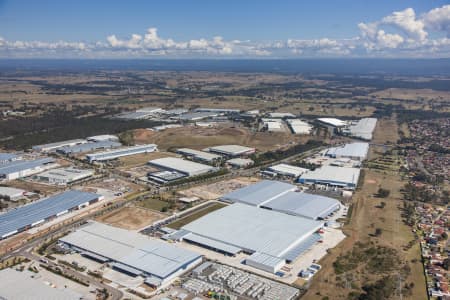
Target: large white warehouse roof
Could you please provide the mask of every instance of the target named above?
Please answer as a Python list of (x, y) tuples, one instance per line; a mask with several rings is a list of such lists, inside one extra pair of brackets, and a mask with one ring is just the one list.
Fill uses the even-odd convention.
[(326, 155), (331, 157), (338, 158), (351, 158), (361, 160), (363, 160), (367, 158), (367, 156), (369, 148), (369, 144), (364, 142), (354, 142), (356, 143), (351, 143), (336, 147), (330, 148), (326, 151)]
[(294, 185), (278, 181), (263, 180), (259, 182), (234, 191), (224, 195), (221, 199), (226, 201), (237, 202), (258, 206), (263, 204), (277, 197), (290, 191), (294, 191), (298, 188)]
[(200, 255), (192, 251), (182, 249), (162, 241), (153, 239), (147, 236), (134, 232), (95, 222), (92, 222), (87, 225), (68, 235), (60, 239), (62, 242), (104, 257), (129, 267), (163, 279), (184, 268), (201, 257)]
[(288, 176), (297, 177), (306, 172), (310, 170), (303, 168), (295, 166), (282, 163), (283, 164), (279, 164), (272, 166), (268, 167), (268, 171), (269, 170), (276, 173), (280, 175)]
[(161, 168), (175, 171), (183, 173), (192, 176), (203, 174), (217, 170), (217, 168), (211, 166), (190, 161), (178, 158), (172, 157), (168, 157), (162, 158), (152, 160), (148, 162), (151, 165)]
[(350, 125), (348, 129), (351, 135), (366, 140), (371, 140), (372, 138), (372, 134), (376, 126), (377, 120), (376, 118), (363, 118), (360, 120), (355, 124)]
[(255, 148), (253, 148), (237, 145), (219, 145), (221, 146), (216, 146), (208, 148), (208, 151), (226, 155), (235, 156), (253, 153), (255, 152)]
[(322, 227), (323, 223), (303, 218), (243, 204), (236, 203), (210, 213), (182, 227), (182, 229), (195, 234), (214, 241), (218, 241), (251, 252), (255, 252), (264, 253), (276, 257), (282, 258), (308, 238), (316, 231)]
[(302, 175), (299, 179), (299, 183), (313, 183), (333, 185), (337, 186), (346, 187), (352, 189), (356, 188), (360, 174), (360, 170), (356, 168), (343, 167), (327, 166), (322, 166), (322, 167), (306, 173)]
[(325, 124), (330, 125), (336, 127), (342, 127), (346, 125), (347, 123), (345, 121), (335, 118), (318, 118), (317, 120)]
[(340, 202), (335, 199), (318, 195), (311, 194), (300, 192), (289, 192), (263, 205), (264, 208), (268, 208), (277, 211), (304, 217), (311, 219), (325, 218), (326, 216), (340, 208)]

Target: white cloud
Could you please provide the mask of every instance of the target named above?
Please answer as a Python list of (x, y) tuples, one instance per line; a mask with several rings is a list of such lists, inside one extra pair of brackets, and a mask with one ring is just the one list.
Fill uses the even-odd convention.
[[(345, 39), (335, 39), (327, 37), (312, 39), (291, 38), (286, 40), (277, 40), (260, 42), (247, 40), (225, 39), (220, 36), (209, 38), (203, 37), (182, 41), (175, 40), (171, 38), (161, 37), (155, 27), (148, 28), (145, 33), (134, 33), (127, 37), (119, 37), (114, 34), (107, 36), (105, 40), (92, 42), (76, 42), (58, 41), (54, 42), (36, 41), (12, 41), (0, 38), (0, 57), (112, 57), (154, 57), (158, 56), (177, 57), (251, 57), (262, 56), (285, 57), (299, 56), (306, 57), (337, 56), (386, 56), (409, 57), (450, 57), (450, 4), (433, 9), (418, 16), (412, 8), (394, 12), (373, 22), (362, 22), (357, 25), (359, 29), (359, 35)], [(446, 38), (433, 34), (443, 32), (447, 34)]]
[(436, 8), (423, 15), (423, 21), (426, 27), (432, 30), (441, 31), (446, 32), (448, 38), (449, 36), (450, 38), (450, 5), (446, 5), (439, 8)]
[(428, 34), (424, 29), (424, 24), (423, 20), (417, 19), (415, 12), (412, 8), (408, 8), (402, 11), (394, 12), (390, 15), (385, 17), (381, 20), (381, 24), (392, 25), (396, 27), (405, 32), (407, 36), (415, 40), (421, 41), (425, 40)]

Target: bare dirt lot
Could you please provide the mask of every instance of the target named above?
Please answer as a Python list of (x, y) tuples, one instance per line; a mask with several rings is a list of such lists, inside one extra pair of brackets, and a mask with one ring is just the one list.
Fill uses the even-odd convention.
[(246, 128), (220, 128), (207, 128), (190, 126), (168, 129), (164, 131), (156, 132), (144, 129), (135, 130), (135, 141), (138, 143), (153, 143), (157, 144), (159, 149), (164, 150), (176, 147), (185, 147), (197, 149), (201, 149), (212, 146), (226, 144), (238, 144), (257, 148), (260, 151), (265, 151), (280, 148), (288, 144), (303, 141), (307, 141), (308, 137), (295, 136), (289, 133), (252, 132)]
[(130, 230), (136, 230), (144, 227), (151, 224), (156, 221), (165, 217), (165, 215), (141, 207), (131, 206), (129, 207), (124, 207), (118, 210), (116, 210), (110, 213), (97, 218), (97, 221), (114, 226)]
[(181, 195), (187, 197), (198, 197), (204, 200), (213, 200), (219, 198), (225, 194), (237, 189), (247, 186), (260, 180), (256, 178), (240, 177), (234, 179), (223, 181), (218, 182), (206, 185), (198, 186), (190, 188), (186, 190), (182, 190), (178, 192)]
[(119, 163), (121, 167), (126, 167), (126, 168), (144, 165), (145, 164), (150, 160), (167, 157), (174, 156), (176, 155), (174, 153), (164, 152), (153, 152), (151, 153), (146, 153), (127, 156), (119, 158)]

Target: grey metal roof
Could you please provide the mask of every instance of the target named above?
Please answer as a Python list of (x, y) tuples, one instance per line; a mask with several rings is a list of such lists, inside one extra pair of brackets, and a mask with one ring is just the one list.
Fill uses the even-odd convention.
[(220, 146), (216, 146), (210, 147), (209, 146), (208, 151), (213, 152), (220, 153), (228, 155), (240, 155), (251, 152), (255, 151), (255, 148), (245, 147), (247, 146), (235, 145), (218, 145)]
[(70, 190), (39, 201), (33, 202), (2, 214), (0, 214), (0, 237), (3, 237), (15, 231), (37, 222), (42, 221), (52, 216), (56, 216), (58, 214), (93, 200), (97, 199), (101, 196), (93, 193)]
[(25, 170), (30, 169), (43, 165), (50, 163), (55, 162), (55, 159), (51, 158), (41, 158), (43, 159), (29, 160), (18, 160), (3, 164), (0, 164), (0, 175), (7, 175), (13, 173), (19, 172)]
[(182, 240), (185, 240), (203, 245), (205, 245), (211, 248), (225, 252), (234, 255), (242, 251), (242, 249), (219, 241), (210, 239), (193, 233), (189, 233), (189, 234), (184, 236)]
[(300, 192), (289, 192), (276, 198), (265, 204), (263, 206), (273, 210), (290, 214), (301, 216), (312, 219), (323, 218), (339, 208), (340, 202), (335, 199), (323, 196)]
[(211, 112), (190, 112), (182, 114), (177, 117), (181, 120), (186, 120), (184, 121), (191, 120), (198, 120), (207, 118), (217, 116), (217, 113)]
[(166, 243), (135, 232), (95, 222), (92, 222), (87, 225), (68, 235), (60, 239), (60, 241), (70, 244), (81, 249), (87, 250), (108, 258), (132, 268), (134, 268), (163, 279), (175, 272), (183, 268), (187, 265), (200, 258), (200, 254), (187, 250), (179, 248), (171, 244)]
[(293, 247), (288, 251), (282, 255), (282, 258), (286, 259), (286, 260), (291, 262), (296, 260), (300, 255), (312, 247), (315, 243), (321, 239), (321, 235), (317, 233), (313, 233), (313, 234), (307, 237), (298, 244)]
[(193, 156), (193, 157), (198, 159), (207, 161), (211, 161), (222, 158), (223, 157), (219, 155), (193, 149), (185, 148), (181, 148), (177, 149), (177, 152), (184, 155)]
[(12, 160), (18, 158), (19, 156), (15, 155), (17, 154), (7, 153), (0, 153), (0, 162), (5, 161)]
[(143, 119), (153, 114), (150, 112), (141, 112), (133, 111), (135, 112), (124, 113), (116, 116), (116, 118), (123, 119), (130, 119), (128, 120), (137, 119)]
[(372, 134), (376, 126), (377, 120), (376, 118), (362, 118), (355, 124), (350, 125), (348, 129), (351, 135), (357, 137), (367, 140), (371, 140), (372, 138)]
[(369, 144), (364, 142), (354, 142), (356, 143), (351, 143), (336, 147), (330, 148), (326, 151), (326, 155), (328, 156), (335, 157), (357, 157), (361, 159), (362, 160), (366, 158), (368, 153), (369, 148)]
[(149, 144), (145, 145), (140, 145), (128, 147), (112, 150), (96, 153), (88, 154), (86, 156), (89, 161), (100, 161), (113, 159), (124, 156), (137, 154), (146, 152), (151, 151), (155, 151), (157, 147), (157, 145), (153, 144)]
[(11, 268), (7, 268), (0, 271), (0, 299), (17, 300), (37, 299), (56, 300), (78, 300), (83, 298), (83, 295), (61, 286), (57, 288), (52, 287), (44, 282), (41, 276), (32, 276), (37, 274), (26, 271), (18, 271)]
[(33, 146), (32, 149), (40, 151), (44, 149), (54, 149), (70, 145), (73, 145), (88, 142), (84, 139), (72, 139), (74, 140), (69, 140), (58, 142), (45, 144)]
[(66, 146), (58, 149), (57, 151), (65, 154), (78, 153), (93, 151), (98, 149), (109, 148), (116, 148), (122, 146), (122, 144), (118, 142), (111, 141), (105, 140), (107, 141), (91, 142), (85, 143), (72, 146)]
[(259, 208), (244, 204), (236, 203), (210, 213), (182, 227), (184, 229), (203, 237), (231, 245), (248, 251), (265, 253), (274, 256), (279, 257), (323, 226), (323, 223), (304, 218)]
[(174, 157), (167, 157), (151, 160), (148, 163), (151, 165), (165, 169), (172, 170), (190, 175), (197, 175), (202, 174), (216, 170), (217, 168), (211, 166)]
[(323, 166), (322, 167), (309, 172), (305, 173), (300, 176), (299, 182), (314, 182), (331, 184), (335, 185), (356, 186), (359, 178), (360, 173), (360, 169), (347, 167)]
[(280, 263), (285, 262), (284, 259), (276, 257), (263, 253), (255, 252), (246, 259), (246, 261), (250, 261), (258, 263), (267, 266), (271, 268), (276, 268)]
[(238, 202), (257, 206), (264, 204), (272, 199), (290, 191), (294, 191), (298, 188), (294, 185), (278, 181), (263, 180), (255, 184), (250, 185), (246, 187), (236, 190), (223, 196), (220, 198), (227, 201)]

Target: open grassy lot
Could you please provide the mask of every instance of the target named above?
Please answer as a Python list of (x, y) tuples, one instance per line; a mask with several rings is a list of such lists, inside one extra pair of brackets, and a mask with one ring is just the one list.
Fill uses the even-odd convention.
[(159, 132), (155, 132), (143, 129), (135, 131), (135, 139), (137, 143), (154, 143), (158, 145), (159, 149), (164, 150), (176, 147), (185, 147), (197, 149), (201, 149), (215, 145), (228, 144), (239, 144), (254, 147), (261, 151), (265, 151), (279, 148), (291, 143), (302, 141), (306, 142), (309, 138), (305, 136), (296, 136), (289, 133), (252, 132), (248, 129), (243, 127), (239, 128), (222, 127), (214, 128), (204, 128), (192, 126), (185, 126), (187, 127), (169, 129)]
[(174, 229), (178, 229), (187, 224), (213, 211), (217, 210), (226, 206), (226, 204), (220, 203), (216, 203), (212, 205), (207, 207), (187, 216), (167, 225), (169, 227)]
[[(344, 231), (348, 236), (337, 248), (330, 250), (331, 254), (319, 262), (324, 268), (315, 277), (304, 299), (320, 299), (327, 296), (331, 299), (346, 299), (350, 292), (361, 292), (360, 288), (365, 284), (376, 281), (384, 275), (398, 276), (403, 268), (409, 268), (410, 272), (401, 280), (406, 284), (415, 283), (409, 295), (405, 291), (402, 299), (426, 299), (426, 292), (422, 265), (420, 261), (420, 249), (417, 242), (412, 242), (414, 238), (410, 228), (402, 222), (399, 208), (401, 205), (399, 188), (403, 185), (398, 179), (397, 175), (384, 175), (383, 173), (371, 170), (366, 170), (364, 187), (355, 194), (351, 221), (345, 226)], [(356, 248), (357, 243), (362, 243), (372, 249), (390, 249), (387, 254), (376, 257), (379, 261), (379, 266), (372, 266), (359, 261), (356, 257), (348, 259), (340, 259), (338, 261), (344, 261), (342, 269), (348, 271), (338, 274), (333, 264), (338, 260)], [(389, 198), (380, 199), (373, 196), (380, 186), (391, 191)], [(389, 257), (395, 257), (395, 262), (388, 263)], [(381, 235), (375, 236), (377, 229), (381, 229)], [(380, 208), (381, 201), (385, 202), (384, 208)], [(407, 247), (410, 242), (414, 245), (411, 248)], [(375, 259), (367, 256), (367, 260)], [(386, 261), (389, 265), (383, 265)], [(396, 268), (390, 268), (391, 264)]]
[(141, 207), (132, 206), (130, 207), (124, 207), (120, 209), (112, 211), (111, 213), (101, 216), (97, 220), (103, 223), (122, 228), (132, 230), (140, 229), (162, 218), (166, 215)]
[(145, 208), (154, 210), (159, 211), (161, 211), (163, 208), (168, 206), (168, 202), (164, 201), (154, 198), (147, 198), (143, 200), (138, 202), (137, 205), (141, 206)]

